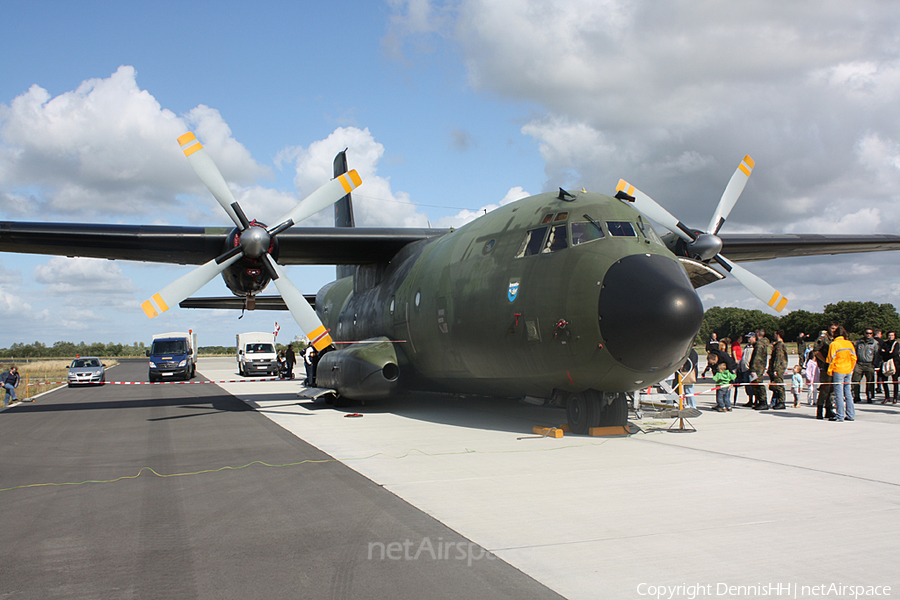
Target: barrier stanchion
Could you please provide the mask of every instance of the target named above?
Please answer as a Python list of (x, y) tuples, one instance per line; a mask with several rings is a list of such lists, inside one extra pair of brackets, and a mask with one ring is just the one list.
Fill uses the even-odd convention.
[[(685, 418), (686, 410), (684, 407), (684, 388), (683, 381), (684, 375), (679, 369), (676, 373), (678, 384), (678, 409), (676, 418), (667, 430), (670, 432), (696, 432), (696, 430), (690, 422)], [(690, 411), (691, 416), (695, 416), (700, 415), (696, 408)], [(690, 365), (689, 373), (693, 371), (694, 366), (688, 358)], [(674, 427), (676, 421), (680, 426)], [(684, 427), (686, 422), (689, 427)], [(696, 395), (692, 393), (691, 396)]]

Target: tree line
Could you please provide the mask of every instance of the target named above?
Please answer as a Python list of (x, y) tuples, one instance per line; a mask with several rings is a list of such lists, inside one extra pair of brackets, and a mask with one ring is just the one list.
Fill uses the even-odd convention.
[(705, 312), (702, 326), (696, 340), (697, 345), (705, 345), (714, 331), (720, 340), (725, 337), (735, 339), (761, 327), (765, 330), (771, 339), (772, 332), (781, 329), (785, 331), (785, 341), (795, 341), (800, 333), (805, 333), (809, 339), (816, 339), (822, 330), (826, 330), (831, 322), (835, 321), (845, 327), (853, 340), (861, 336), (863, 330), (868, 327), (886, 332), (891, 331), (900, 332), (900, 317), (895, 306), (889, 303), (879, 304), (872, 302), (843, 301), (833, 304), (828, 304), (820, 314), (798, 309), (780, 317), (757, 310), (750, 310), (735, 308), (712, 307)]
[[(89, 343), (81, 342), (77, 344), (65, 341), (59, 341), (50, 346), (36, 341), (30, 344), (20, 343), (14, 343), (8, 348), (0, 349), (0, 358), (6, 359), (13, 358), (71, 358), (77, 355), (82, 356), (117, 357), (125, 358), (132, 357), (146, 357), (150, 347), (143, 342), (136, 342), (131, 345), (114, 343)], [(235, 351), (234, 346), (200, 346), (197, 351), (202, 355), (233, 355)]]

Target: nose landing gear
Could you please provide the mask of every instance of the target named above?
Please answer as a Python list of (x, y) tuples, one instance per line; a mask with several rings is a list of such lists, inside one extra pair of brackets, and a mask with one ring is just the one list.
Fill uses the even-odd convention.
[(566, 404), (566, 408), (568, 423), (572, 432), (580, 434), (587, 434), (591, 428), (596, 427), (627, 426), (628, 407), (626, 395), (620, 392), (600, 392), (592, 389), (584, 392), (569, 394)]

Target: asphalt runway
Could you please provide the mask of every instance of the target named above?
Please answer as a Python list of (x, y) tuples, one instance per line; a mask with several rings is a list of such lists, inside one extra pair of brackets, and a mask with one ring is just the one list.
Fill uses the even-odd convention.
[[(712, 412), (713, 395), (701, 394), (695, 433), (668, 433), (673, 422), (649, 415), (631, 421), (638, 433), (622, 438), (544, 438), (530, 434), (532, 426), (563, 422), (564, 411), (502, 401), (420, 395), (341, 409), (298, 397), (299, 380), (209, 385), (123, 386), (58, 391), (0, 413), (0, 499), (6, 500), (0, 536), (0, 598), (546, 598), (828, 598), (896, 597), (900, 591), (900, 576), (894, 564), (900, 533), (899, 405), (857, 404), (857, 421), (839, 424), (816, 420), (814, 406), (760, 412), (739, 408), (727, 414)], [(200, 372), (214, 380), (237, 379), (233, 359), (201, 359)], [(144, 380), (146, 364), (141, 361), (113, 369), (109, 375), (122, 380)]]
[[(297, 397), (298, 382), (221, 385), (267, 417), (570, 600), (663, 598), (694, 600), (698, 598), (834, 598), (895, 597), (900, 593), (900, 573), (894, 563), (900, 547), (900, 468), (900, 405), (858, 404), (856, 422), (834, 423), (815, 419), (815, 407), (804, 405), (786, 410), (714, 412), (709, 380), (696, 385), (701, 416), (690, 420), (696, 432), (668, 432), (679, 422), (649, 415), (631, 423), (641, 429), (631, 437), (604, 438), (570, 435), (557, 439), (532, 435), (532, 426), (563, 423), (564, 411), (502, 401), (416, 396), (338, 410)], [(230, 378), (234, 362), (222, 359), (201, 362), (203, 373), (215, 379)]]
[[(103, 598), (241, 598), (385, 598), (557, 598), (561, 596), (381, 486), (315, 448), (214, 384), (110, 386), (62, 389), (0, 412), (0, 502), (0, 599)], [(109, 381), (146, 381), (147, 365), (142, 361), (127, 361), (107, 372)]]

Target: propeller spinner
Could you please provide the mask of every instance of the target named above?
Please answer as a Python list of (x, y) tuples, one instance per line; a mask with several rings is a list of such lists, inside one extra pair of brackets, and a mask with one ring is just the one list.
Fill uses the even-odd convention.
[(242, 257), (259, 260), (276, 285), (290, 311), (311, 344), (320, 351), (333, 342), (313, 309), (269, 253), (275, 236), (302, 220), (331, 205), (360, 185), (361, 179), (356, 171), (352, 170), (330, 181), (299, 202), (294, 208), (277, 220), (278, 225), (267, 229), (249, 221), (232, 194), (220, 172), (206, 150), (191, 131), (177, 138), (183, 151), (197, 174), (238, 228), (238, 245), (168, 285), (141, 305), (148, 317), (153, 318), (190, 296)]
[(637, 210), (649, 218), (659, 223), (683, 239), (689, 252), (693, 258), (706, 262), (714, 260), (730, 273), (746, 288), (758, 298), (778, 312), (782, 312), (789, 300), (767, 282), (734, 263), (721, 254), (723, 242), (717, 235), (737, 201), (745, 186), (755, 164), (750, 156), (745, 156), (733, 175), (722, 196), (706, 232), (700, 232), (690, 229), (651, 198), (624, 180), (620, 180), (617, 186), (616, 198), (632, 203)]

